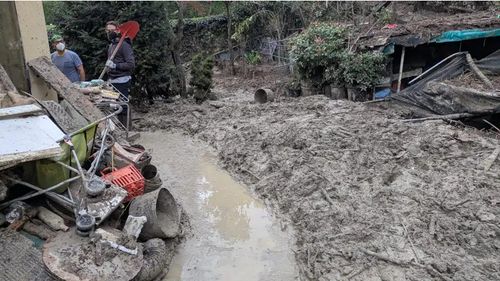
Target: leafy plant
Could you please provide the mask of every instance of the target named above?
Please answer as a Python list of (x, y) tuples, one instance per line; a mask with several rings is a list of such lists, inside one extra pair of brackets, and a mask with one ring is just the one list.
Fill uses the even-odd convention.
[(248, 64), (255, 65), (259, 64), (261, 61), (261, 57), (260, 53), (259, 53), (255, 51), (252, 51), (245, 54), (245, 60)]
[(253, 29), (252, 28), (256, 22), (260, 14), (255, 14), (245, 19), (238, 24), (234, 33), (232, 34), (231, 39), (236, 41), (239, 42), (243, 41), (248, 32)]
[(194, 56), (191, 62), (191, 77), (190, 84), (193, 88), (194, 92), (194, 96), (197, 101), (203, 101), (208, 99), (211, 88), (213, 83), (212, 79), (214, 62), (212, 56), (206, 55), (199, 53)]
[(379, 53), (365, 52), (361, 53), (348, 53), (344, 54), (339, 67), (343, 75), (343, 78), (347, 85), (353, 86), (363, 91), (364, 91), (376, 85), (379, 81), (384, 68), (384, 64), (385, 56)]
[(292, 55), (295, 59), (298, 71), (302, 78), (309, 79), (317, 86), (322, 86), (326, 84), (341, 85), (347, 85), (352, 86), (364, 91), (378, 83), (382, 72), (384, 68), (384, 56), (378, 53), (365, 52), (355, 53), (346, 52), (345, 30), (325, 23), (317, 25), (314, 25), (293, 39), (292, 43)]
[(340, 58), (345, 48), (345, 30), (328, 24), (322, 23), (313, 25), (302, 33), (295, 37), (291, 43), (291, 54), (296, 63), (298, 71), (302, 78), (311, 79), (315, 78), (324, 81), (324, 73), (329, 68), (337, 68), (339, 64)]

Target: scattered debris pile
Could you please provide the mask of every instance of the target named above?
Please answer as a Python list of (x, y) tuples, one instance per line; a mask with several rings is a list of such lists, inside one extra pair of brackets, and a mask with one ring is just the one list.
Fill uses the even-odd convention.
[[(500, 73), (500, 51), (496, 51), (478, 62), (474, 62), (467, 52), (456, 53), (419, 76), (420, 80), (399, 93), (392, 96), (391, 99), (415, 109), (415, 113), (424, 120), (431, 118), (450, 119), (458, 119), (466, 117), (470, 117), (481, 116), (500, 113), (500, 94), (497, 81)], [(464, 85), (464, 81), (459, 81), (464, 78), (468, 78), (469, 85)], [(474, 75), (475, 79), (471, 79), (471, 75)]]
[[(6, 226), (0, 230), (0, 248), (9, 254), (0, 256), (0, 280), (11, 280), (13, 276), (27, 280), (86, 280), (129, 280), (146, 281), (161, 277), (167, 270), (180, 234), (180, 211), (175, 200), (168, 190), (164, 187), (155, 167), (149, 163), (153, 157), (141, 145), (131, 145), (126, 139), (129, 127), (117, 118), (127, 101), (120, 99), (120, 95), (105, 85), (94, 85), (79, 91), (45, 56), (28, 62), (29, 66), (57, 92), (61, 102), (42, 101), (19, 94), (0, 65), (0, 127), (2, 131), (0, 138), (0, 225)], [(19, 270), (23, 271), (22, 275), (16, 274)]]
[[(303, 278), (314, 280), (499, 280), (500, 246), (499, 242), (500, 194), (499, 183), (500, 162), (496, 157), (500, 143), (498, 135), (471, 128), (454, 127), (438, 120), (422, 123), (402, 123), (401, 116), (409, 113), (391, 110), (386, 103), (366, 105), (343, 101), (332, 101), (321, 95), (296, 99), (280, 97), (276, 102), (255, 105), (251, 102), (254, 89), (236, 94), (224, 93), (227, 97), (218, 101), (195, 105), (186, 101), (179, 101), (169, 104), (157, 104), (137, 122), (141, 129), (181, 130), (205, 140), (217, 149), (223, 166), (248, 185), (280, 216), (294, 228), (296, 235), (296, 257)], [(222, 82), (217, 77), (216, 90)]]
[[(410, 12), (405, 15), (397, 15), (398, 22), (389, 25), (379, 22), (372, 24), (362, 25), (359, 27), (361, 35), (357, 44), (362, 48), (371, 48), (392, 43), (400, 44), (406, 46), (414, 46), (430, 42), (435, 37), (445, 32), (452, 30), (481, 29), (496, 29), (500, 28), (500, 19), (498, 19), (496, 11), (480, 11), (468, 13), (453, 13), (449, 14), (435, 13), (414, 13)], [(397, 10), (408, 12), (411, 8)], [(408, 3), (398, 3), (404, 5)]]

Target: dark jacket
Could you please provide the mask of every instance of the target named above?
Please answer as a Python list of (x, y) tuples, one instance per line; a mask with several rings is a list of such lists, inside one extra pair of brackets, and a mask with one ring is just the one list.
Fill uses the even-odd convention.
[[(120, 77), (132, 75), (133, 71), (135, 67), (135, 60), (131, 43), (130, 39), (126, 38), (123, 42), (120, 48), (116, 54), (113, 61), (116, 65), (116, 69), (109, 69), (108, 74), (108, 78), (112, 79)], [(119, 39), (117, 38), (109, 45), (108, 50), (108, 59), (114, 50), (118, 43)]]

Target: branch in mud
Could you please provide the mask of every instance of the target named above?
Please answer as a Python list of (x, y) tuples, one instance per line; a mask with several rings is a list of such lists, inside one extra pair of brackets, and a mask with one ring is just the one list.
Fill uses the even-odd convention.
[(378, 253), (362, 248), (359, 250), (366, 254), (384, 261), (404, 267), (408, 267), (412, 265), (425, 269), (426, 269), (431, 276), (437, 276), (441, 278), (442, 280), (447, 281), (452, 281), (452, 279), (442, 274), (433, 268), (429, 265), (421, 264), (416, 262), (406, 261), (399, 260), (382, 254)]
[(433, 120), (451, 120), (464, 118), (468, 118), (477, 116), (481, 116), (469, 113), (456, 113), (454, 114), (442, 115), (438, 115), (429, 117), (412, 119), (406, 119), (401, 121), (404, 122), (417, 122)]

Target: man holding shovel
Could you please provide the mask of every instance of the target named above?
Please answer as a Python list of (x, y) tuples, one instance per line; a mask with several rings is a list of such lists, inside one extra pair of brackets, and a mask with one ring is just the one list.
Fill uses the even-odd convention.
[[(121, 44), (119, 44), (121, 36), (118, 23), (111, 21), (106, 23), (105, 31), (106, 30), (107, 37), (110, 42), (108, 49), (108, 58), (106, 65), (109, 82), (126, 97), (128, 98), (131, 86), (131, 76), (135, 67), (135, 60), (130, 38), (127, 37), (123, 39)], [(126, 117), (127, 108), (124, 108), (122, 113), (118, 117), (121, 123), (127, 126)], [(113, 58), (113, 53), (115, 54)]]
[[(128, 97), (131, 85), (131, 76), (135, 66), (135, 60), (130, 38), (125, 38), (123, 42), (112, 59), (108, 59), (106, 63), (108, 78), (114, 87), (121, 92), (124, 96)], [(109, 41), (111, 42), (108, 48), (108, 58), (111, 58), (113, 52), (117, 46), (121, 35), (116, 22), (111, 21), (106, 24), (106, 33)]]

